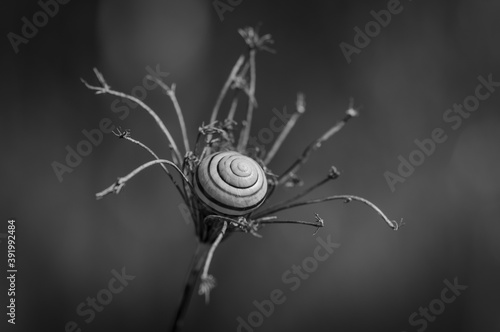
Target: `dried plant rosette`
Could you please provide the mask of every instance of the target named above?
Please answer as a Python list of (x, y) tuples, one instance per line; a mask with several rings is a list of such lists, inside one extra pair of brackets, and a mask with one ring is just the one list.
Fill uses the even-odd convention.
[[(270, 47), (274, 42), (269, 34), (260, 36), (257, 29), (248, 27), (238, 30), (248, 47), (248, 52), (238, 58), (217, 99), (208, 124), (200, 126), (194, 145), (191, 149), (182, 112), (175, 93), (176, 85), (167, 86), (161, 79), (151, 76), (146, 77), (160, 86), (172, 101), (180, 123), (183, 141), (183, 154), (162, 120), (149, 106), (137, 98), (112, 89), (98, 70), (94, 70), (100, 85), (94, 86), (83, 81), (86, 86), (98, 94), (108, 94), (127, 99), (136, 103), (152, 117), (165, 135), (171, 152), (170, 160), (161, 158), (146, 145), (130, 136), (130, 131), (116, 130), (115, 135), (137, 145), (148, 152), (153, 159), (143, 164), (96, 195), (97, 200), (111, 193), (118, 194), (126, 183), (142, 171), (154, 165), (159, 165), (175, 186), (193, 222), (198, 244), (171, 331), (177, 331), (182, 327), (184, 318), (195, 287), (199, 284), (198, 293), (205, 296), (207, 303), (211, 291), (216, 284), (215, 279), (208, 272), (214, 251), (223, 239), (236, 232), (248, 233), (260, 238), (259, 231), (263, 226), (271, 224), (301, 224), (319, 228), (324, 226), (324, 220), (316, 213), (313, 220), (282, 220), (276, 214), (281, 211), (297, 207), (337, 200), (346, 202), (357, 201), (367, 205), (376, 211), (389, 227), (396, 230), (404, 223), (391, 220), (376, 206), (366, 199), (351, 195), (336, 195), (310, 200), (302, 199), (307, 195), (326, 183), (337, 178), (339, 173), (334, 166), (330, 167), (325, 177), (304, 189), (293, 197), (272, 205), (266, 204), (278, 186), (294, 187), (303, 185), (297, 173), (313, 152), (319, 149), (322, 144), (342, 129), (347, 122), (358, 114), (351, 103), (344, 117), (306, 147), (301, 155), (283, 172), (278, 175), (270, 170), (268, 166), (298, 119), (306, 111), (305, 96), (299, 93), (296, 102), (296, 109), (268, 151), (249, 144), (253, 113), (257, 106), (255, 95), (256, 83), (256, 53), (263, 51), (274, 52)], [(246, 100), (246, 116), (240, 125), (234, 119), (241, 98)], [(232, 98), (226, 118), (220, 121), (218, 113), (225, 98)]]

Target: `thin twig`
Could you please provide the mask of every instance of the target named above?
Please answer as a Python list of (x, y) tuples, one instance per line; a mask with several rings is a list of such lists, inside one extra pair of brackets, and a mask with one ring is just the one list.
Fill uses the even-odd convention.
[(192, 298), (193, 292), (198, 281), (207, 256), (208, 250), (208, 245), (203, 243), (199, 243), (193, 258), (191, 265), (184, 288), (183, 294), (173, 324), (171, 331), (175, 332), (179, 331), (183, 327), (185, 315), (186, 315), (189, 304)]
[(165, 92), (170, 98), (173, 104), (179, 120), (180, 125), (184, 143), (185, 151), (186, 153), (190, 151), (189, 142), (187, 134), (187, 131), (182, 111), (180, 106), (176, 97), (175, 91), (176, 87), (175, 83), (172, 83), (171, 88), (167, 85), (160, 79), (156, 77), (151, 75), (147, 75), (146, 78), (152, 81), (157, 83)]
[(255, 97), (256, 75), (256, 65), (255, 61), (256, 49), (252, 48), (249, 52), (250, 72), (250, 84), (248, 90), (248, 106), (246, 119), (243, 125), (238, 146), (238, 151), (243, 152), (245, 151), (247, 146), (250, 134), (251, 124), (253, 115), (253, 111), (256, 104)]
[(246, 61), (244, 65), (240, 71), (235, 77), (231, 86), (233, 90), (233, 97), (230, 109), (227, 117), (227, 121), (233, 122), (239, 99), (239, 94), (243, 91), (248, 92), (247, 82), (245, 78), (250, 67), (249, 61)]
[(197, 154), (198, 152), (199, 144), (202, 140), (201, 139), (203, 135), (202, 134), (198, 129), (198, 131), (197, 136), (195, 142), (195, 143), (193, 154), (195, 155), (199, 155)]
[(245, 219), (241, 217), (237, 219), (235, 219), (230, 217), (219, 215), (212, 214), (214, 215), (209, 215), (205, 217), (204, 221), (205, 223), (214, 222), (221, 222), (219, 221), (227, 222), (229, 226), (230, 225), (235, 225), (241, 228), (241, 227), (245, 227), (246, 223), (246, 221), (241, 221)]
[(203, 149), (200, 155), (199, 159), (202, 160), (206, 157), (204, 156), (207, 156), (210, 148), (207, 144)]
[(232, 100), (230, 109), (228, 115), (227, 119), (229, 122), (233, 122), (234, 121), (234, 117), (238, 104), (238, 95), (239, 90), (236, 90)]
[[(154, 157), (155, 159), (160, 160), (160, 159), (155, 152), (147, 146), (141, 142), (132, 138), (131, 138), (129, 130), (123, 133), (121, 133), (120, 129), (117, 129), (118, 134), (113, 133), (120, 138), (123, 138), (133, 143), (138, 145), (144, 149)], [(179, 186), (177, 182), (172, 175), (168, 170), (164, 164), (160, 164), (160, 165), (164, 171), (169, 177), (173, 183), (176, 187), (184, 201), (187, 202), (186, 197), (180, 186)]]
[(284, 183), (291, 177), (295, 174), (298, 170), (308, 159), (311, 153), (319, 149), (323, 143), (327, 140), (332, 136), (341, 130), (347, 122), (349, 120), (353, 117), (355, 117), (359, 114), (356, 110), (351, 107), (346, 111), (345, 117), (326, 132), (319, 138), (314, 141), (309, 145), (306, 148), (300, 157), (281, 175), (278, 181), (280, 185)]
[(315, 221), (311, 221), (291, 220), (266, 220), (262, 218), (256, 220), (254, 220), (260, 224), (297, 224), (313, 226), (318, 227), (324, 227), (324, 223), (322, 219), (317, 217)]
[(240, 83), (241, 86), (244, 86), (245, 82), (246, 82), (244, 78), (245, 78), (248, 71), (250, 67), (250, 62), (246, 60), (245, 64), (241, 70), (235, 81), (235, 83)]
[[(257, 237), (262, 237), (257, 233), (258, 227), (258, 223), (255, 223), (255, 220), (250, 220), (250, 222), (244, 217), (240, 217), (236, 219), (219, 215), (210, 215), (205, 218), (205, 222), (222, 221), (228, 222), (228, 226), (237, 227), (230, 230), (240, 230), (246, 233), (250, 233)], [(265, 217), (260, 220), (277, 219), (274, 215), (273, 217)]]
[(367, 205), (377, 212), (379, 215), (392, 229), (397, 230), (404, 224), (402, 220), (399, 223), (393, 220), (390, 220), (376, 205), (365, 199), (361, 197), (350, 195), (334, 195), (336, 196), (331, 196), (313, 200), (298, 202), (289, 204), (285, 206), (282, 206), (268, 212), (269, 214), (288, 209), (305, 205), (316, 204), (334, 200), (343, 200), (347, 203), (353, 200), (358, 201)]
[(300, 92), (297, 96), (296, 109), (276, 140), (265, 158), (264, 163), (266, 165), (270, 163), (286, 138), (296, 123), (298, 119), (305, 111), (305, 96)]
[(221, 241), (226, 231), (228, 223), (225, 221), (219, 234), (209, 250), (201, 278), (201, 282), (199, 291), (199, 295), (205, 295), (205, 299), (207, 304), (209, 302), (209, 298), (210, 292), (215, 286), (215, 281), (214, 277), (208, 274), (208, 270), (215, 250)]
[(317, 189), (329, 181), (337, 178), (340, 174), (334, 166), (332, 166), (328, 174), (325, 178), (314, 184), (309, 187), (293, 197), (284, 201), (275, 204), (261, 211), (257, 214), (257, 218), (260, 215), (266, 215), (270, 213), (270, 211), (274, 211), (275, 209), (293, 202), (305, 196), (313, 191)]
[(158, 125), (167, 138), (178, 160), (181, 160), (181, 156), (176, 144), (173, 138), (161, 119), (158, 116), (151, 108), (139, 99), (133, 96), (120, 92), (111, 89), (104, 79), (103, 75), (95, 68), (94, 69), (95, 74), (102, 86), (93, 86), (88, 83), (82, 79), (82, 81), (88, 89), (96, 91), (96, 94), (108, 94), (112, 95), (133, 101), (140, 106), (150, 114)]
[[(209, 135), (211, 140), (211, 135), (212, 133), (208, 131), (212, 129), (210, 128), (214, 128), (217, 123), (217, 121), (215, 121), (211, 123), (207, 125), (205, 125), (203, 121), (202, 125), (198, 128), (198, 132), (195, 144), (195, 149), (194, 154), (198, 156), (197, 152), (203, 137), (206, 137), (204, 149), (208, 148), (207, 147), (206, 145), (208, 141), (208, 137)], [(204, 158), (200, 157), (199, 157), (200, 160)]]
[(99, 199), (103, 198), (106, 195), (112, 193), (118, 194), (126, 183), (128, 181), (136, 175), (145, 169), (153, 165), (158, 164), (167, 164), (175, 168), (182, 177), (186, 183), (190, 185), (189, 181), (176, 164), (168, 160), (160, 159), (150, 161), (138, 167), (134, 170), (124, 177), (118, 178), (116, 182), (104, 190), (96, 194), (96, 198)]
[(232, 69), (230, 74), (225, 83), (219, 95), (215, 105), (214, 106), (210, 119), (210, 123), (213, 123), (217, 118), (218, 113), (223, 100), (227, 92), (230, 87), (232, 82), (236, 79), (237, 75), (238, 72), (245, 59), (245, 55), (241, 55), (237, 61)]

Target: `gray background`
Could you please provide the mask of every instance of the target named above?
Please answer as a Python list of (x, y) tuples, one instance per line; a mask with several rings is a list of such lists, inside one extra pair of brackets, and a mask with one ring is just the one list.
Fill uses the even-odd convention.
[[(348, 65), (339, 47), (340, 42), (353, 43), (355, 25), (361, 27), (373, 19), (369, 11), (386, 9), (386, 1), (244, 1), (220, 20), (210, 1), (73, 1), (59, 8), (59, 13), (15, 54), (6, 36), (10, 32), (20, 33), (23, 15), (29, 18), (41, 8), (35, 1), (4, 2), (1, 9), (1, 110), (0, 114), (1, 150), (0, 232), (6, 232), (8, 218), (17, 218), (18, 281), (17, 327), (8, 326), (2, 308), (0, 326), (19, 331), (63, 331), (66, 321), (76, 320), (84, 331), (165, 331), (171, 323), (195, 243), (193, 228), (184, 222), (178, 208), (181, 199), (159, 169), (150, 169), (125, 187), (122, 193), (97, 202), (93, 195), (150, 157), (134, 146), (109, 135), (60, 183), (51, 166), (52, 161), (64, 162), (66, 145), (73, 147), (84, 138), (82, 130), (96, 128), (103, 117), (111, 119), (164, 156), (168, 156), (166, 139), (145, 112), (136, 109), (123, 121), (109, 109), (114, 97), (94, 95), (81, 84), (80, 77), (95, 82), (92, 67), (99, 67), (113, 88), (126, 92), (142, 83), (146, 67), (158, 64), (171, 75), (165, 81), (175, 83), (192, 143), (200, 123), (208, 121), (214, 101), (235, 60), (246, 49), (236, 29), (262, 22), (262, 32), (273, 34), (277, 55), (262, 53), (257, 56), (257, 97), (259, 105), (254, 124), (254, 132), (269, 125), (273, 108), (294, 107), (296, 91), (306, 93), (307, 110), (270, 166), (277, 174), (284, 170), (309, 142), (342, 117), (351, 96), (361, 106), (361, 117), (354, 120), (312, 157), (299, 174), (307, 184), (315, 182), (334, 164), (343, 172), (340, 179), (322, 188), (310, 197), (344, 193), (355, 194), (371, 199), (393, 219), (405, 218), (407, 225), (397, 232), (391, 231), (374, 212), (362, 205), (335, 202), (283, 212), (281, 217), (311, 219), (317, 211), (327, 224), (316, 236), (330, 236), (342, 246), (293, 292), (281, 280), (282, 273), (312, 254), (317, 244), (309, 227), (283, 225), (264, 228), (262, 240), (238, 233), (218, 248), (211, 269), (218, 281), (208, 306), (196, 295), (188, 312), (186, 331), (236, 331), (236, 317), (247, 317), (255, 308), (251, 302), (268, 299), (272, 289), (284, 289), (287, 299), (257, 330), (262, 331), (417, 331), (408, 322), (408, 316), (441, 295), (444, 279), (456, 279), (469, 288), (426, 328), (430, 331), (499, 331), (499, 238), (500, 156), (498, 152), (500, 92), (495, 92), (455, 131), (442, 120), (445, 110), (474, 92), (479, 74), (500, 80), (499, 5), (498, 1), (402, 1), (403, 10)], [(449, 138), (392, 193), (382, 174), (386, 171), (396, 172), (399, 154), (407, 157), (416, 147), (413, 140), (428, 138), (436, 126), (444, 129)], [(113, 268), (137, 276), (88, 326), (75, 312), (77, 305), (108, 285)], [(157, 89), (148, 93), (147, 103), (157, 110), (181, 146), (180, 130), (171, 102)], [(1, 308), (6, 304), (5, 278), (6, 242), (1, 242)], [(285, 198), (292, 194), (282, 189), (274, 197)]]

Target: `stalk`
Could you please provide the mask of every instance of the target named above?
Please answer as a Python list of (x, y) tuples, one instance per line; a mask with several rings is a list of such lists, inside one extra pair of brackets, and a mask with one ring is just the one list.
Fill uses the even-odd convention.
[(181, 330), (184, 324), (184, 320), (191, 300), (206, 261), (210, 246), (205, 243), (198, 243), (197, 249), (194, 254), (190, 269), (188, 273), (184, 289), (182, 296), (171, 331), (173, 332), (177, 332)]

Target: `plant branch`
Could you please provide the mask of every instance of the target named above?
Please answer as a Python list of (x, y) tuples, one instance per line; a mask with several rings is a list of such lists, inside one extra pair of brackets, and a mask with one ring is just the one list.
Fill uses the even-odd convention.
[(296, 123), (298, 119), (305, 111), (305, 96), (300, 92), (297, 96), (296, 109), (276, 140), (265, 158), (264, 163), (266, 165), (270, 163), (286, 138)]
[(174, 140), (170, 133), (166, 127), (163, 122), (153, 110), (141, 100), (133, 96), (120, 92), (111, 89), (111, 88), (106, 82), (102, 74), (95, 68), (94, 69), (95, 74), (102, 86), (93, 86), (88, 83), (82, 79), (82, 81), (88, 89), (96, 91), (96, 94), (108, 94), (112, 95), (133, 101), (147, 111), (150, 115), (155, 121), (167, 138), (170, 145), (171, 145), (176, 157), (179, 161), (182, 160), (180, 153)]
[(219, 95), (215, 105), (214, 106), (210, 119), (210, 123), (212, 123), (216, 121), (219, 110), (223, 100), (227, 92), (230, 87), (232, 82), (236, 79), (238, 72), (245, 59), (245, 55), (241, 55), (233, 67), (230, 74), (225, 83)]
[(203, 243), (199, 243), (193, 258), (191, 265), (184, 288), (183, 294), (177, 311), (171, 331), (174, 332), (180, 331), (184, 324), (184, 319), (195, 288), (198, 281), (207, 257), (208, 249), (208, 245)]
[(150, 161), (140, 166), (134, 170), (124, 177), (119, 177), (116, 182), (104, 190), (96, 194), (96, 199), (100, 199), (108, 194), (113, 193), (118, 194), (126, 183), (128, 181), (136, 175), (145, 169), (153, 165), (158, 164), (167, 164), (175, 168), (182, 177), (186, 183), (190, 185), (189, 181), (176, 164), (168, 160), (160, 159)]
[(215, 286), (215, 280), (213, 276), (208, 274), (208, 270), (215, 250), (221, 241), (226, 231), (228, 225), (227, 221), (224, 221), (222, 228), (220, 232), (209, 250), (201, 278), (201, 282), (199, 291), (199, 295), (205, 295), (205, 299), (207, 304), (209, 301), (210, 292)]
[(300, 193), (291, 198), (281, 202), (279, 202), (261, 211), (260, 210), (256, 217), (269, 214), (271, 211), (275, 211), (275, 209), (279, 208), (295, 201), (305, 196), (313, 191), (317, 189), (329, 181), (338, 178), (340, 174), (334, 166), (332, 166), (327, 176), (323, 179), (307, 188)]
[(238, 104), (238, 100), (237, 91), (235, 91), (235, 95), (233, 97), (227, 119), (228, 122), (232, 122), (234, 121), (234, 117)]
[(302, 165), (307, 162), (308, 159), (311, 154), (312, 153), (320, 148), (322, 144), (332, 136), (341, 130), (347, 122), (349, 120), (353, 117), (358, 116), (358, 112), (351, 107), (346, 111), (345, 117), (326, 132), (319, 138), (311, 143), (304, 151), (300, 157), (283, 173), (278, 180), (279, 184), (283, 184), (295, 174)]
[[(155, 159), (159, 160), (160, 158), (150, 148), (141, 142), (132, 138), (131, 138), (129, 129), (122, 132), (118, 127), (117, 129), (117, 133), (113, 132), (113, 134), (114, 134), (121, 139), (125, 139), (133, 143), (138, 145), (152, 155)], [(187, 202), (186, 197), (180, 186), (179, 186), (177, 182), (172, 175), (168, 170), (164, 164), (160, 164), (160, 165), (164, 171), (169, 177), (173, 183), (176, 187), (184, 201)]]
[(247, 116), (242, 129), (238, 146), (238, 151), (243, 152), (245, 151), (247, 146), (250, 134), (251, 124), (253, 115), (253, 111), (256, 104), (255, 97), (256, 75), (256, 65), (255, 61), (256, 49), (251, 47), (249, 54), (250, 70), (250, 84), (248, 90), (248, 103)]
[(404, 223), (402, 220), (398, 222), (391, 220), (374, 204), (364, 198), (352, 195), (335, 195), (313, 200), (312, 200), (293, 203), (283, 206), (274, 209), (268, 212), (269, 214), (284, 210), (306, 205), (316, 204), (321, 203), (328, 201), (339, 200), (343, 200), (348, 203), (354, 200), (363, 203), (367, 205), (377, 212), (382, 219), (394, 230), (398, 230)]
[(190, 151), (189, 142), (187, 134), (187, 131), (182, 111), (175, 94), (176, 86), (174, 82), (170, 87), (164, 83), (161, 79), (151, 75), (147, 75), (146, 78), (152, 81), (157, 83), (165, 92), (170, 98), (173, 104), (179, 120), (180, 125), (184, 143), (185, 151), (186, 153)]
[(320, 228), (320, 227), (324, 227), (324, 222), (322, 218), (320, 218), (318, 214), (315, 214), (316, 221), (312, 221), (292, 220), (274, 220), (278, 218), (275, 216), (268, 216), (256, 219), (253, 221), (260, 225), (267, 224), (297, 224), (313, 226)]

